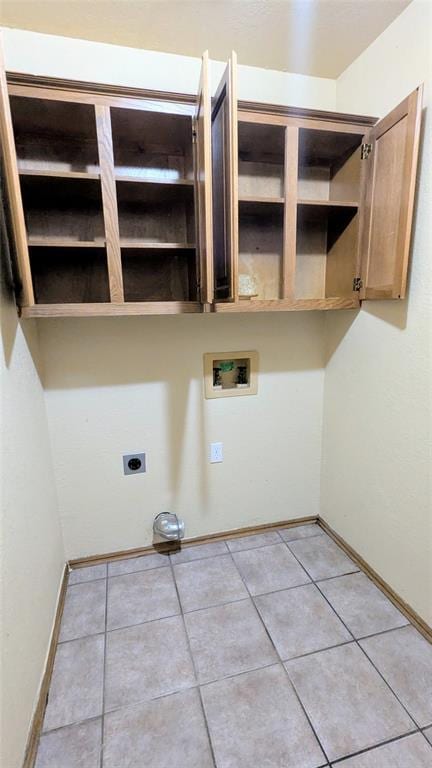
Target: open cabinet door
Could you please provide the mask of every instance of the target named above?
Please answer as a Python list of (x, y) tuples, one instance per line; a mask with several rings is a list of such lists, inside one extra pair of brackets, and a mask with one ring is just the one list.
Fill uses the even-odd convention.
[(362, 287), (359, 298), (370, 299), (388, 299), (405, 297), (415, 190), (416, 174), (421, 117), (422, 87), (419, 87), (370, 130), (367, 144), (363, 145), (366, 167), (363, 206), (363, 217), (360, 247)]
[(235, 301), (238, 294), (237, 268), (238, 258), (238, 190), (237, 181), (238, 177), (237, 100), (236, 75), (237, 57), (233, 51), (214, 98), (212, 113), (212, 174), (213, 196), (213, 255), (214, 301)]
[(209, 78), (209, 61), (208, 50), (202, 56), (201, 73), (196, 105), (195, 120), (196, 142), (196, 181), (197, 195), (198, 237), (197, 241), (200, 272), (200, 301), (204, 304), (213, 303), (213, 241), (212, 184), (211, 128), (211, 102)]
[(10, 215), (21, 282), (21, 305), (26, 306), (34, 304), (34, 295), (30, 268), (26, 229), (23, 209), (13, 130), (3, 54), (2, 39), (0, 33), (0, 134), (1, 170), (4, 174), (10, 210)]

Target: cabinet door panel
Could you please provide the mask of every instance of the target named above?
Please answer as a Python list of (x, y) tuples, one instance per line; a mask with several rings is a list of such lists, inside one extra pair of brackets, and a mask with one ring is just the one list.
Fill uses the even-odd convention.
[(14, 137), (3, 56), (1, 36), (0, 37), (0, 134), (1, 162), (3, 167), (10, 207), (11, 220), (15, 242), (16, 253), (21, 282), (21, 304), (25, 306), (34, 304), (34, 294), (30, 268), (27, 239), (17, 163)]
[(213, 303), (213, 270), (212, 266), (213, 248), (212, 190), (211, 117), (211, 102), (209, 80), (209, 63), (208, 50), (203, 55), (195, 118), (196, 142), (196, 188), (197, 210), (196, 214), (198, 235), (197, 241), (200, 270), (200, 282), (201, 286), (200, 297), (202, 303)]
[(212, 112), (212, 173), (213, 195), (213, 248), (214, 294), (215, 300), (235, 300), (238, 293), (237, 281), (238, 241), (238, 161), (236, 71), (236, 54), (233, 52), (217, 91)]
[(368, 141), (371, 145), (366, 168), (364, 211), (361, 246), (362, 284), (361, 298), (376, 299), (405, 298), (409, 254), (420, 128), (422, 87), (419, 87), (387, 116), (371, 129)]

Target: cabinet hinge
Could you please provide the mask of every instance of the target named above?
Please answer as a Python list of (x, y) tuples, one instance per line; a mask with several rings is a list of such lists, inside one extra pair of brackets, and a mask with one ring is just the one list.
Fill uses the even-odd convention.
[(193, 128), (192, 131), (192, 142), (195, 143), (196, 143), (197, 137), (197, 132), (195, 128)]
[(372, 145), (369, 143), (363, 143), (361, 146), (361, 159), (363, 160), (368, 158), (372, 150)]
[(353, 291), (358, 292), (363, 286), (362, 279), (359, 277), (355, 277), (353, 280)]

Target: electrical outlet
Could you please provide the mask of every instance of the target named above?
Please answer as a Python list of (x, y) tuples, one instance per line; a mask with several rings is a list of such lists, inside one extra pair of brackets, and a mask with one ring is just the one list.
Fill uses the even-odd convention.
[(124, 474), (127, 475), (142, 473), (146, 473), (146, 457), (145, 453), (138, 453), (136, 454), (123, 455), (123, 466)]
[(219, 463), (223, 461), (223, 442), (215, 442), (210, 444), (210, 463)]

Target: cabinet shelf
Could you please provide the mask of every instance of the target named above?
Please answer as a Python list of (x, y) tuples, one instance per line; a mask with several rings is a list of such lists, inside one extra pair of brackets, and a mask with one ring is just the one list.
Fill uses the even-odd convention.
[[(92, 241), (84, 241), (61, 238), (28, 237), (28, 246), (33, 247), (60, 248), (104, 248), (106, 244), (104, 239)], [(194, 243), (172, 242), (150, 242), (121, 240), (120, 245), (122, 249), (157, 250), (195, 250), (196, 246)]]
[(128, 183), (147, 184), (154, 185), (181, 186), (194, 186), (194, 179), (178, 178), (171, 178), (155, 177), (151, 176), (147, 177), (139, 176), (135, 176), (131, 174), (120, 174), (116, 173), (115, 178), (117, 182), (123, 183), (127, 182)]
[(96, 172), (79, 172), (53, 169), (21, 168), (19, 167), (19, 176), (46, 177), (64, 179), (83, 179), (96, 180), (100, 179), (100, 173)]
[(195, 250), (196, 247), (194, 243), (170, 242), (153, 242), (129, 240), (120, 240), (120, 245), (122, 249), (159, 250), (174, 250), (178, 249), (185, 250)]
[(65, 248), (105, 248), (105, 241), (104, 239), (89, 241), (83, 241), (71, 239), (59, 238), (29, 237), (28, 240), (28, 244), (30, 247)]
[(41, 303), (22, 307), (20, 315), (24, 318), (51, 317), (84, 317), (95, 316), (104, 317), (115, 316), (119, 317), (124, 316), (158, 315), (163, 314), (178, 314), (201, 313), (202, 309), (201, 303), (194, 301), (179, 301), (133, 302), (115, 303), (107, 302), (65, 303)]
[(352, 208), (357, 209), (359, 204), (354, 201), (347, 201), (325, 200), (318, 199), (314, 200), (304, 199), (299, 199), (297, 202), (298, 206), (306, 206), (326, 208)]
[(283, 205), (285, 201), (284, 198), (279, 196), (275, 197), (241, 195), (239, 198), (239, 204), (250, 203), (268, 205)]

